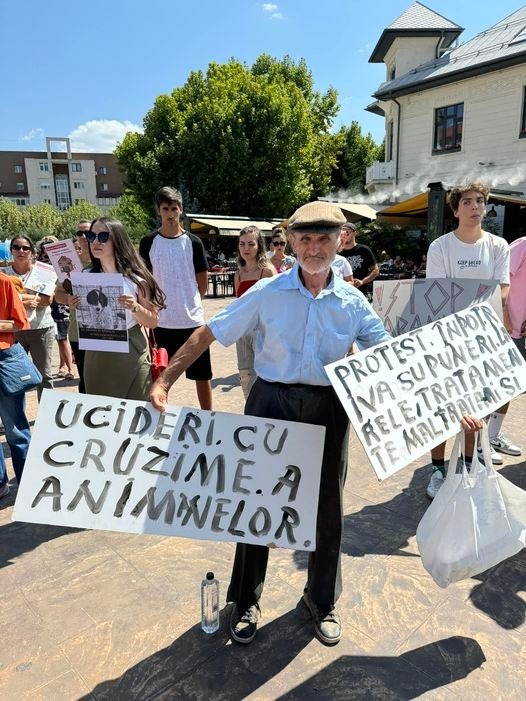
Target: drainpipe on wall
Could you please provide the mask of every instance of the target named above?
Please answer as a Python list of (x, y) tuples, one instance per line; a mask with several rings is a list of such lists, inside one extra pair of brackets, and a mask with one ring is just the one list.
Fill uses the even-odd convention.
[(395, 97), (391, 96), (392, 101), (395, 102), (398, 108), (397, 123), (397, 131), (396, 150), (395, 173), (395, 186), (397, 186), (399, 179), (399, 165), (400, 143), (400, 136), (401, 114), (401, 105)]

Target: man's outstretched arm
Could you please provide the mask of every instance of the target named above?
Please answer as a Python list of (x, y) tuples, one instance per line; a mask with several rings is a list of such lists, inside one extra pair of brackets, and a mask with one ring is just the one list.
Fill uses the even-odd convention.
[(168, 398), (168, 393), (171, 387), (180, 376), (211, 344), (216, 339), (209, 327), (205, 325), (196, 329), (185, 343), (175, 354), (171, 359), (167, 367), (151, 388), (150, 393), (150, 400), (152, 404), (157, 410), (162, 411), (166, 409)]

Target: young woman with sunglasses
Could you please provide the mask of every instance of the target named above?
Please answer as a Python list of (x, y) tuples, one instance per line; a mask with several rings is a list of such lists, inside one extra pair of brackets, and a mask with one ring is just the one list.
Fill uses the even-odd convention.
[(280, 273), (293, 267), (296, 261), (295, 256), (287, 255), (285, 253), (287, 242), (287, 238), (281, 229), (274, 229), (271, 241), (271, 248), (272, 256), (270, 257), (270, 261), (278, 273)]
[[(277, 273), (267, 256), (263, 237), (258, 227), (254, 226), (247, 226), (240, 231), (238, 242), (238, 270), (234, 277), (234, 289), (237, 298), (243, 294), (260, 280), (273, 276)], [(253, 340), (253, 336), (245, 336), (236, 342), (237, 359), (241, 385), (243, 393), (246, 400), (255, 380)]]
[[(55, 339), (55, 326), (50, 307), (53, 297), (54, 285), (52, 290), (46, 288), (47, 295), (42, 292), (37, 293), (26, 290), (21, 296), (30, 325), (29, 329), (20, 331), (15, 334), (17, 340), (31, 356), (33, 362), (42, 375), (42, 382), (37, 389), (38, 398), (40, 398), (43, 388), (53, 389), (52, 356)], [(13, 259), (11, 266), (14, 275), (20, 278), (25, 288), (34, 266), (34, 259), (36, 250), (32, 240), (25, 236), (19, 235), (13, 238), (10, 243), (10, 249)]]
[[(129, 354), (86, 350), (84, 364), (84, 376), (86, 392), (127, 399), (148, 400), (151, 383), (151, 363), (147, 338), (142, 328), (155, 328), (158, 322), (159, 310), (164, 307), (165, 296), (138, 255), (122, 223), (112, 218), (102, 217), (92, 222), (90, 229), (86, 234), (92, 263), (91, 272), (120, 273), (124, 276), (124, 293), (118, 299), (120, 305), (125, 309), (129, 340)], [(73, 296), (71, 306), (77, 307), (80, 299)]]

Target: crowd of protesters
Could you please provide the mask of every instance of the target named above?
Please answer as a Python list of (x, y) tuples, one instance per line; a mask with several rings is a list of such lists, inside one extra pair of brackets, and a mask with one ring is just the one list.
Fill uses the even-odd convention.
[[(429, 249), (431, 264), (424, 255), (417, 261), (381, 251), (377, 259), (369, 247), (356, 241), (359, 231), (334, 203), (314, 202), (299, 208), (289, 219), (287, 228), (274, 227), (268, 253), (262, 233), (256, 226), (246, 226), (237, 239), (237, 270), (233, 278), (236, 301), (205, 324), (202, 300), (208, 289), (208, 262), (202, 239), (184, 230), (181, 220), (183, 205), (180, 193), (172, 187), (162, 187), (154, 199), (161, 226), (142, 239), (137, 252), (121, 221), (106, 217), (79, 222), (76, 231), (77, 250), (86, 272), (122, 274), (125, 289), (118, 299), (127, 326), (129, 353), (79, 349), (76, 315), (81, 298), (64, 282), (52, 290), (29, 291), (25, 286), (36, 260), (47, 261), (44, 245), (55, 240), (49, 236), (35, 245), (28, 236), (16, 235), (9, 244), (12, 257), (10, 275), (0, 273), (0, 356), (19, 342), (42, 375), (38, 397), (44, 388), (53, 389), (52, 356), (55, 339), (59, 349), (59, 378), (73, 379), (73, 358), (79, 375), (79, 392), (150, 401), (161, 411), (166, 408), (169, 387), (183, 372), (196, 383), (197, 400), (202, 409), (212, 410), (212, 371), (209, 346), (216, 339), (226, 346), (236, 342), (239, 373), (248, 415), (323, 424), (327, 431), (322, 465), (316, 550), (309, 559), (308, 580), (301, 603), (313, 619), (317, 636), (330, 645), (341, 638), (341, 622), (334, 606), (341, 592), (340, 547), (343, 523), (342, 493), (347, 467), (348, 420), (323, 368), (355, 349), (355, 340), (365, 349), (390, 338), (369, 302), (375, 278), (426, 276), (468, 277), (449, 263), (456, 246), (475, 262), (484, 259), (484, 276), (501, 283), (505, 323), (524, 357), (526, 318), (524, 279), (526, 267), (525, 238), (520, 239), (513, 245), (512, 280), (512, 317), (508, 316), (509, 246), (503, 239), (483, 231), (482, 224), (488, 191), (483, 185), (471, 183), (450, 193), (452, 208), (459, 221), (458, 228), (435, 241)], [(249, 644), (255, 636), (260, 615), (259, 603), (267, 566), (268, 548), (238, 544), (228, 597), (235, 605), (230, 625), (232, 639)], [(16, 480), (20, 482), (30, 439), (24, 393), (9, 397), (0, 387), (0, 415), (11, 454)], [(152, 377), (148, 331), (155, 328), (157, 343), (168, 351), (170, 365), (154, 384)], [(433, 452), (430, 497), (434, 498), (444, 478), (444, 453), (442, 445)], [(494, 450), (519, 455), (522, 449), (512, 445), (500, 431), (505, 411), (500, 412)], [(0, 498), (9, 492), (4, 454), (0, 449)], [(467, 432), (477, 431), (482, 423), (473, 419), (462, 425)], [(222, 253), (218, 261), (225, 266), (228, 258)]]

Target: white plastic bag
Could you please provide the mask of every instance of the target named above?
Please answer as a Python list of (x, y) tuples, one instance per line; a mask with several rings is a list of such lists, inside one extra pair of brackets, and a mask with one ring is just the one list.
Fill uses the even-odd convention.
[[(462, 433), (457, 436), (450, 459), (447, 476), (437, 495), (419, 523), (416, 534), (417, 542), (423, 565), (438, 585), (445, 588), (452, 583), (478, 574), (512, 556), (526, 546), (526, 492), (513, 484), (494, 469), (491, 462), (488, 432), (486, 427), (476, 434), (473, 461), (469, 474), (464, 463), (461, 471), (457, 474), (457, 463), (461, 453)], [(485, 464), (478, 461), (476, 446), (480, 440)]]

